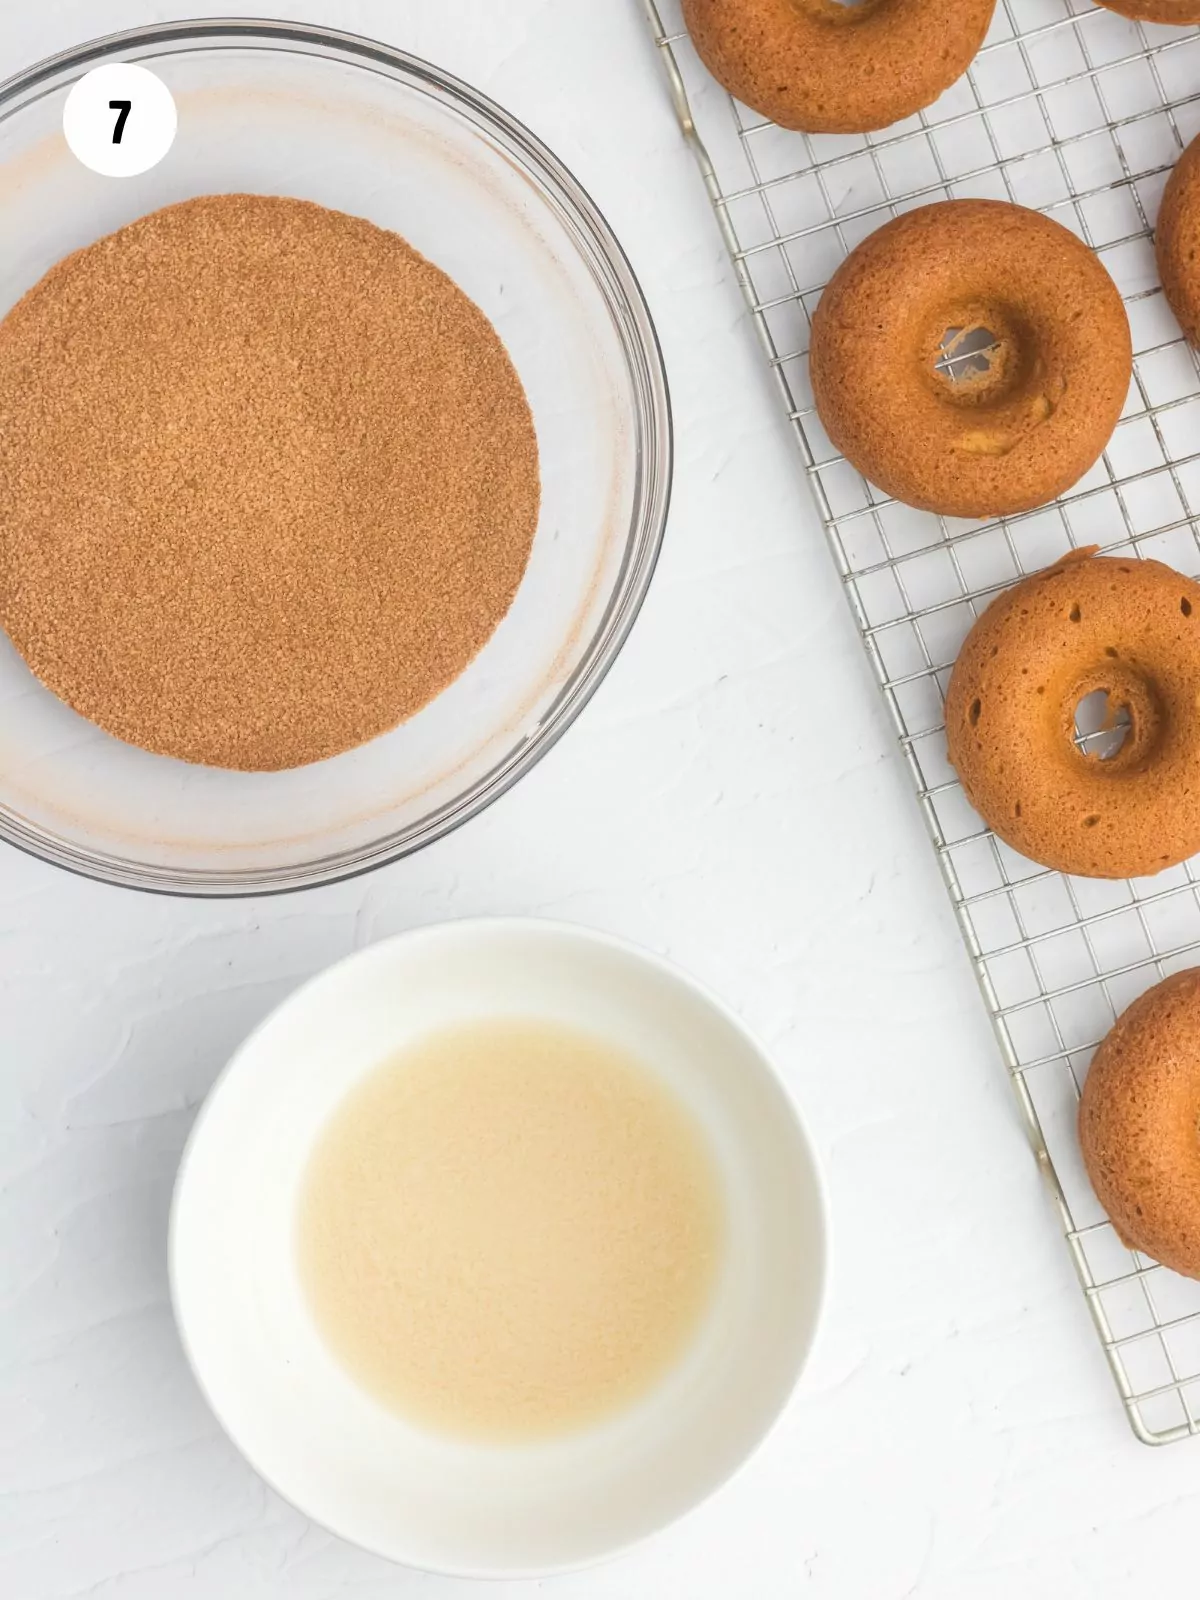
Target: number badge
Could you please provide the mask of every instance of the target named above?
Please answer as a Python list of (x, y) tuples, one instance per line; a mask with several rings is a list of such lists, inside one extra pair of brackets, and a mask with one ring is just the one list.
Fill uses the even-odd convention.
[(139, 65), (119, 63), (102, 66), (85, 74), (72, 88), (63, 107), (63, 133), (72, 152), (88, 168), (105, 176), (126, 177), (146, 172), (166, 155), (174, 140), (177, 124), (176, 106), (168, 86), (150, 70)]

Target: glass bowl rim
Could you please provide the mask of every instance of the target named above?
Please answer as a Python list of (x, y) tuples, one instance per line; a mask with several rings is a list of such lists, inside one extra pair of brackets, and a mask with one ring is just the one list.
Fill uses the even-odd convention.
[(511, 789), (559, 740), (597, 690), (626, 641), (645, 599), (661, 551), (671, 493), (674, 447), (672, 410), (662, 349), (646, 298), (625, 252), (602, 211), (564, 163), (527, 126), (484, 93), (417, 56), (359, 35), (319, 25), (258, 18), (209, 17), (156, 23), (103, 35), (45, 58), (0, 82), (0, 122), (107, 58), (137, 59), (196, 50), (247, 47), (335, 59), (391, 77), (437, 97), (500, 144), (568, 231), (591, 271), (615, 325), (635, 399), (632, 415), (636, 469), (633, 509), (617, 580), (580, 659), (530, 732), (461, 794), (421, 818), (370, 843), (296, 864), (238, 869), (165, 867), (74, 844), (43, 830), (0, 805), (0, 840), (52, 865), (96, 881), (171, 896), (212, 899), (266, 896), (329, 884), (364, 874), (412, 853), (457, 829)]

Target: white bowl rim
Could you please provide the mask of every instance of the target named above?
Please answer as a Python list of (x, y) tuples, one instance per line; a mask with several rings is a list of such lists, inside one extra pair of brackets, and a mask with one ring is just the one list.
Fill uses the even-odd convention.
[[(831, 1234), (828, 1189), (815, 1146), (792, 1091), (767, 1051), (740, 1016), (705, 983), (673, 961), (629, 939), (567, 920), (513, 915), (480, 915), (423, 924), (365, 945), (312, 974), (264, 1017), (238, 1045), (206, 1093), (183, 1147), (173, 1188), (168, 1223), (168, 1280), (173, 1319), (188, 1367), (215, 1420), (249, 1466), (278, 1497), (311, 1522), (354, 1547), (405, 1568), (447, 1578), (490, 1581), (532, 1581), (585, 1570), (633, 1552), (659, 1534), (691, 1516), (743, 1472), (775, 1432), (791, 1409), (826, 1315), (831, 1271)], [(630, 956), (668, 981), (680, 984), (720, 1016), (741, 1038), (778, 1090), (790, 1116), (792, 1129), (808, 1163), (815, 1201), (815, 1232), (820, 1245), (813, 1272), (813, 1311), (806, 1339), (796, 1348), (791, 1377), (773, 1417), (763, 1426), (741, 1457), (689, 1507), (652, 1530), (581, 1559), (540, 1567), (487, 1567), (447, 1564), (435, 1566), (348, 1534), (292, 1498), (254, 1459), (220, 1411), (204, 1379), (180, 1311), (178, 1296), (178, 1218), (191, 1165), (208, 1117), (225, 1083), (252, 1054), (259, 1036), (304, 993), (330, 975), (383, 948), (409, 946), (482, 933), (548, 933)]]

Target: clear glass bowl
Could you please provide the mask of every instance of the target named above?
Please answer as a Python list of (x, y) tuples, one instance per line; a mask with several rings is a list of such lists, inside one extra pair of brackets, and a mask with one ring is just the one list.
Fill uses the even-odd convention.
[[(191, 766), (124, 745), (83, 720), (37, 682), (0, 633), (0, 837), (49, 861), (120, 885), (197, 895), (264, 893), (329, 882), (409, 853), (464, 822), (513, 784), (560, 736), (592, 694), (626, 638), (651, 578), (666, 518), (671, 466), (670, 410), (661, 356), (646, 304), (624, 254), (597, 208), (567, 170), (527, 129), (482, 95), (419, 60), (355, 36), (287, 23), (225, 20), (156, 25), (95, 41), (35, 66), (0, 87), (0, 315), (59, 258), (153, 209), (201, 193), (248, 191), (301, 197), (366, 217), (400, 233), (449, 274), (489, 316), (507, 345), (530, 399), (539, 441), (544, 503), (528, 569), (511, 612), (465, 674), (410, 721), (358, 750), (289, 773), (247, 774)], [(177, 140), (165, 160), (141, 177), (114, 180), (90, 173), (69, 153), (61, 132), (62, 101), (89, 68), (115, 60), (149, 63), (171, 88), (180, 113)]]

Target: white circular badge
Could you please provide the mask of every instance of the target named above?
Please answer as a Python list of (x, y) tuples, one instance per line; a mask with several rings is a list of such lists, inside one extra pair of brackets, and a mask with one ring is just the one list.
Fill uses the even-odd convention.
[(88, 168), (105, 176), (124, 177), (140, 174), (157, 164), (172, 146), (177, 126), (176, 106), (168, 86), (150, 70), (139, 65), (119, 63), (98, 67), (84, 75), (68, 94), (63, 111), (63, 133), (72, 152)]

